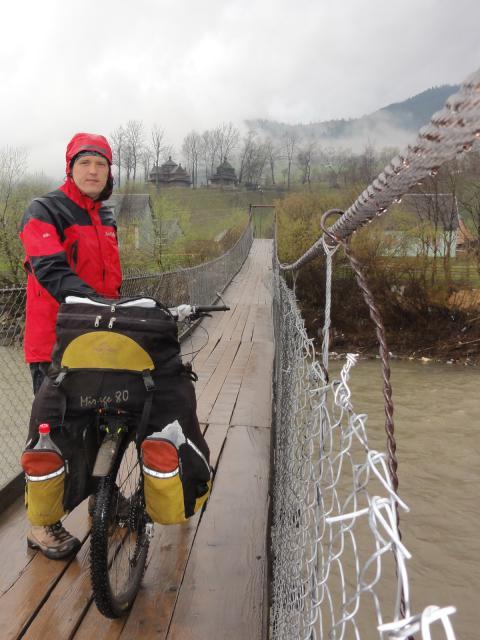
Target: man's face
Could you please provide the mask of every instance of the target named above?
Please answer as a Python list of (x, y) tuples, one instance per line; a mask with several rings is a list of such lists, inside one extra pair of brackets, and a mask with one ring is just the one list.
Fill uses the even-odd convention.
[(82, 193), (93, 199), (97, 198), (106, 186), (109, 175), (109, 165), (106, 159), (97, 155), (84, 155), (77, 159), (74, 163), (72, 171), (72, 177), (75, 183)]

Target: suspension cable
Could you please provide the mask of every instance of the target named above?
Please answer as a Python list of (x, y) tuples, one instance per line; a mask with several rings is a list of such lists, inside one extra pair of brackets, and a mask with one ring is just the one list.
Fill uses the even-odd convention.
[[(415, 142), (394, 158), (333, 225), (329, 228), (329, 232), (339, 240), (346, 240), (356, 231), (376, 217), (385, 213), (391, 205), (398, 201), (411, 187), (429, 175), (435, 175), (444, 163), (471, 149), (476, 139), (480, 138), (480, 68), (463, 82), (458, 92), (449, 97), (441, 110), (433, 114), (429, 124), (421, 128)], [(290, 264), (281, 264), (280, 268), (284, 271), (298, 269), (323, 252), (323, 246), (320, 238), (297, 260)]]

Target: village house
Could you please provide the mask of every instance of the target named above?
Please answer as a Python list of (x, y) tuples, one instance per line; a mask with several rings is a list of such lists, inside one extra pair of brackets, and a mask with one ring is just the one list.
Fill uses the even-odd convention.
[(450, 193), (434, 194), (413, 193), (403, 196), (401, 208), (407, 213), (411, 215), (411, 225), (408, 232), (402, 232), (397, 229), (390, 228), (390, 220), (386, 221), (385, 237), (393, 241), (386, 244), (383, 255), (391, 255), (415, 256), (422, 255), (442, 257), (447, 255), (452, 258), (456, 256), (457, 246), (462, 236), (460, 232), (460, 221), (457, 202), (455, 196)]
[(150, 172), (148, 182), (155, 184), (160, 188), (183, 187), (190, 187), (192, 183), (190, 175), (181, 165), (174, 162), (169, 155), (169, 159), (159, 167), (155, 165)]
[(212, 187), (234, 188), (237, 184), (238, 180), (233, 166), (229, 163), (225, 157), (222, 163), (217, 167), (216, 172), (210, 179), (209, 182)]

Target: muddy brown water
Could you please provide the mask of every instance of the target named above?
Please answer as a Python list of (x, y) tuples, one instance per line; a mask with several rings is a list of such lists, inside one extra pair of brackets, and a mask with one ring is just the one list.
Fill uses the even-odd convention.
[[(413, 557), (407, 564), (412, 594), (412, 611), (418, 613), (429, 605), (445, 606), (452, 605), (458, 609), (452, 620), (457, 639), (476, 640), (480, 638), (480, 425), (480, 368), (396, 360), (391, 363), (400, 496), (410, 507), (410, 513), (401, 513), (401, 528), (403, 540)], [(385, 451), (384, 413), (380, 362), (376, 360), (362, 360), (352, 370), (349, 385), (352, 391), (352, 401), (355, 413), (368, 413), (368, 435), (370, 447)], [(334, 361), (330, 366), (332, 374), (338, 371), (340, 364)], [(432, 637), (444, 638), (443, 633)]]

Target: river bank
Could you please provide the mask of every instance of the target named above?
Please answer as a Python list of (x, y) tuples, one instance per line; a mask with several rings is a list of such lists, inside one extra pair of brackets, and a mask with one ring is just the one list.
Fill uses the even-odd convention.
[[(468, 366), (480, 366), (480, 325), (478, 321), (467, 326), (452, 326), (449, 332), (438, 332), (438, 327), (428, 334), (420, 334), (402, 331), (399, 335), (391, 334), (387, 336), (387, 347), (391, 357), (395, 359), (426, 362), (431, 361), (448, 364), (458, 364)], [(378, 342), (371, 332), (363, 335), (359, 333), (353, 335), (338, 334), (334, 332), (330, 344), (330, 352), (338, 354), (345, 354), (349, 352), (359, 353), (362, 357), (370, 359), (378, 357), (379, 350)], [(317, 344), (317, 349), (321, 352), (321, 345)]]

